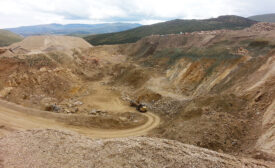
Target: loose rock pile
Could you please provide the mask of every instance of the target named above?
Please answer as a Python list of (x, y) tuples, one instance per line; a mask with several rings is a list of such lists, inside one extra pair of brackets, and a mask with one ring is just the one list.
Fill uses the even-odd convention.
[(239, 158), (188, 145), (183, 144), (176, 141), (142, 137), (116, 139), (100, 140), (92, 140), (74, 133), (51, 130), (31, 130), (29, 131), (16, 133), (4, 138), (0, 139), (0, 167), (14, 167), (38, 167), (51, 168), (68, 167), (72, 168), (77, 167), (89, 168), (90, 167), (112, 167), (116, 168), (121, 167), (129, 168), (136, 167), (146, 167), (150, 168), (161, 167), (173, 168), (198, 167), (205, 167), (230, 168), (234, 167), (253, 168), (261, 168), (272, 167), (267, 163), (263, 163), (255, 160)]
[(175, 100), (171, 98), (167, 97), (168, 98), (163, 98), (159, 100), (152, 103), (148, 104), (149, 109), (158, 113), (158, 114), (171, 115), (178, 113), (183, 110), (185, 105), (188, 102), (186, 101), (181, 101)]
[(245, 29), (248, 31), (251, 32), (255, 32), (270, 31), (275, 30), (275, 24), (273, 23), (268, 23), (263, 22), (255, 24), (249, 28)]

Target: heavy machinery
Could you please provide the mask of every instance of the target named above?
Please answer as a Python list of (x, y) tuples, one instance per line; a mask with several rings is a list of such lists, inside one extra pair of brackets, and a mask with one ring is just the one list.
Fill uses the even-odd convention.
[(144, 104), (134, 101), (130, 101), (130, 106), (135, 107), (137, 111), (138, 109), (138, 111), (143, 113), (147, 112), (147, 106)]

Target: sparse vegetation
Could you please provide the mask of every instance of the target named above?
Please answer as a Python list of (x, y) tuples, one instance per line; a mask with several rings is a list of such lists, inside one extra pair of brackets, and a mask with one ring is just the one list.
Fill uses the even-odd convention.
[(259, 15), (248, 17), (249, 19), (261, 22), (275, 22), (275, 13), (271, 14), (269, 14)]
[(154, 55), (155, 58), (169, 57), (169, 61), (168, 63), (169, 65), (173, 65), (176, 61), (182, 58), (188, 58), (194, 61), (203, 58), (210, 58), (218, 60), (234, 59), (239, 57), (240, 56), (230, 53), (230, 51), (223, 48), (219, 48), (215, 47), (214, 48), (202, 49), (194, 48), (190, 50), (187, 51), (175, 48), (173, 49), (165, 49), (161, 51), (157, 51)]
[(269, 41), (261, 40), (255, 40), (257, 41), (252, 41), (249, 45), (250, 47), (254, 47), (257, 48), (255, 47), (259, 48), (263, 48), (269, 45)]
[(202, 20), (174, 20), (162, 23), (152, 25), (144, 26), (130, 30), (116, 33), (103, 34), (95, 35), (88, 36), (83, 38), (93, 45), (113, 44), (132, 43), (137, 41), (145, 36), (154, 35), (176, 34), (188, 32), (201, 31), (211, 30), (228, 29), (240, 29), (248, 27), (256, 23), (256, 22), (248, 19), (236, 16), (222, 16), (217, 18)]
[(21, 41), (24, 38), (20, 36), (9, 31), (5, 30), (0, 30), (0, 47), (5, 46), (7, 46), (13, 43)]
[(21, 60), (23, 61), (30, 67), (42, 67), (46, 66), (47, 67), (53, 66), (54, 63), (47, 57), (46, 56), (42, 54), (40, 54), (30, 57), (25, 58), (27, 59)]

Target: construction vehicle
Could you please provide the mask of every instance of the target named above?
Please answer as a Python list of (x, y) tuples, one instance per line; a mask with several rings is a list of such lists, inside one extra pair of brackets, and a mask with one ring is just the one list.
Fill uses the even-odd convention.
[(134, 101), (130, 101), (130, 106), (135, 107), (137, 111), (144, 113), (147, 112), (147, 106), (144, 104)]

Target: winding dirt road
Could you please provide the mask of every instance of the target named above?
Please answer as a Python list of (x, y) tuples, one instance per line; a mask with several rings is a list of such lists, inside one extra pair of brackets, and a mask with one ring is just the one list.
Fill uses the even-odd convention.
[(77, 132), (83, 135), (88, 136), (92, 138), (105, 138), (124, 137), (145, 135), (149, 131), (153, 129), (160, 124), (160, 118), (152, 113), (149, 112), (144, 114), (148, 119), (146, 123), (140, 126), (134, 128), (128, 129), (119, 130), (111, 129), (103, 129), (91, 128), (76, 126), (69, 125), (55, 120), (59, 114), (52, 113), (33, 109), (24, 107), (13, 103), (2, 100), (0, 100), (0, 137), (10, 132), (19, 130), (48, 128), (51, 129), (67, 130)]

